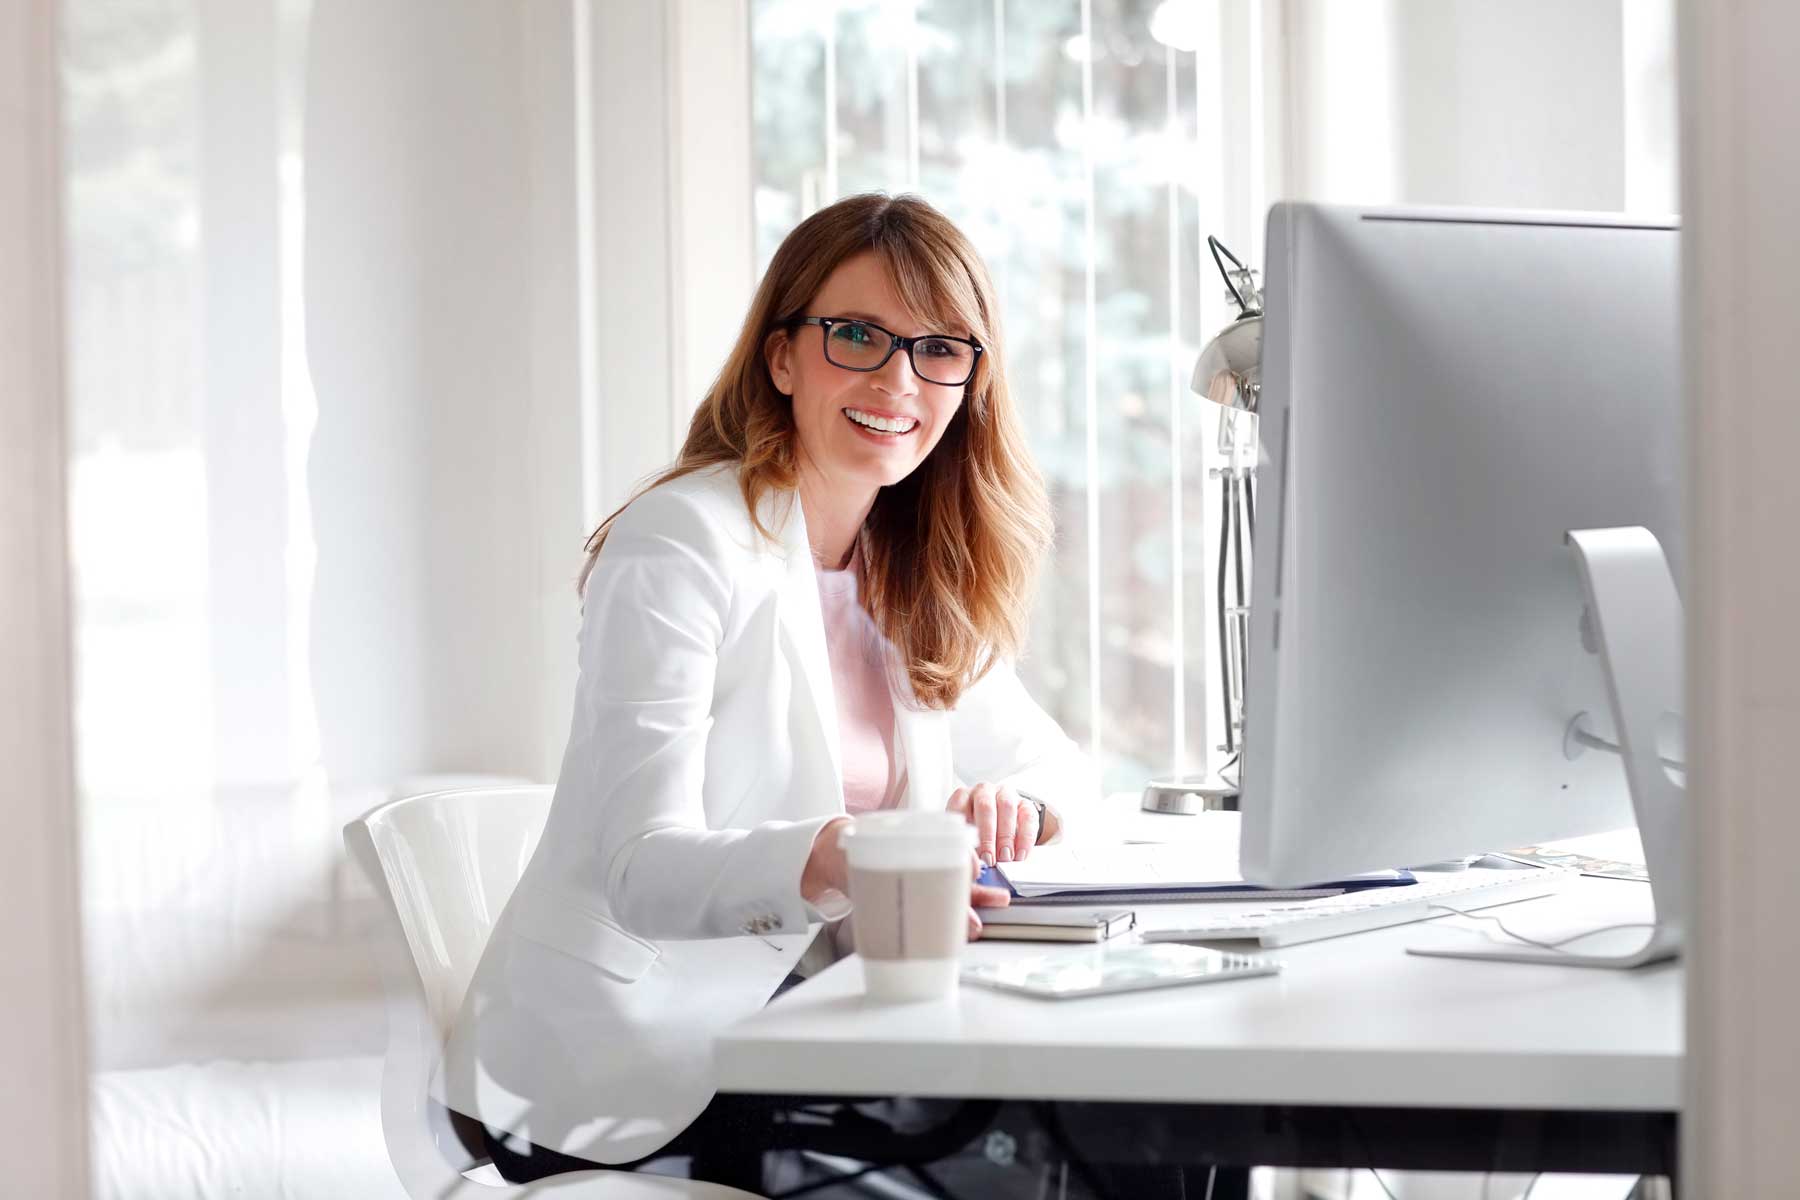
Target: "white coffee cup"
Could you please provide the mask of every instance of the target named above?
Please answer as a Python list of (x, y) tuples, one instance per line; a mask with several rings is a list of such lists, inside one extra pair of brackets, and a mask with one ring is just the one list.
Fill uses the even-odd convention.
[(866, 995), (883, 1000), (922, 1000), (946, 996), (955, 992), (960, 954), (966, 941), (975, 830), (958, 816), (944, 812), (895, 811), (859, 815), (843, 833), (841, 843), (846, 855), (856, 948), (862, 960)]

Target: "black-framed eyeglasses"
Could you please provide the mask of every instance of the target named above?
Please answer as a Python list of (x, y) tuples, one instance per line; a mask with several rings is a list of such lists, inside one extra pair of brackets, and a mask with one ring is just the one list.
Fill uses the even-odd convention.
[(825, 358), (835, 366), (854, 371), (871, 372), (881, 369), (897, 350), (906, 350), (914, 373), (922, 380), (944, 386), (964, 386), (971, 379), (984, 348), (972, 339), (933, 334), (910, 337), (900, 336), (872, 322), (860, 319), (807, 316), (794, 318), (791, 325), (818, 325), (823, 331)]

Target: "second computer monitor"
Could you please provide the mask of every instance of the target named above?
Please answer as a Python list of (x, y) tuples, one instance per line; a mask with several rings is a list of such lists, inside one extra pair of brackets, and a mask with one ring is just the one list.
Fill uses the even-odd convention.
[(1284, 203), (1271, 211), (1268, 230), (1259, 482), (1242, 784), (1244, 874), (1255, 881), (1286, 885), (1628, 826), (1634, 816), (1618, 756), (1566, 750), (1569, 720), (1585, 710), (1602, 736), (1613, 736), (1598, 660), (1582, 646), (1582, 590), (1567, 530), (1646, 525), (1664, 545), (1678, 587), (1684, 576), (1678, 230), (1671, 224), (1571, 214), (1346, 209)]

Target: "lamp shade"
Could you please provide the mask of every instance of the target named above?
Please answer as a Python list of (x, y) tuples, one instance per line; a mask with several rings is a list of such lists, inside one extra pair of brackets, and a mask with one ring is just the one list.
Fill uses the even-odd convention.
[(1227, 407), (1254, 412), (1260, 392), (1261, 370), (1262, 317), (1259, 312), (1240, 317), (1225, 328), (1206, 345), (1199, 356), (1190, 386), (1193, 391)]

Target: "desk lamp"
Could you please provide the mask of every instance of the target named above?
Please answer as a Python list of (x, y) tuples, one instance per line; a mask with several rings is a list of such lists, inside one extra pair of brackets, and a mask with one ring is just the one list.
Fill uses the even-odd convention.
[(1224, 776), (1237, 762), (1242, 734), (1248, 634), (1248, 579), (1254, 524), (1254, 473), (1257, 449), (1256, 415), (1261, 391), (1262, 297), (1256, 273), (1213, 236), (1207, 242), (1238, 315), (1202, 349), (1191, 382), (1192, 390), (1218, 406), (1217, 447), (1222, 465), (1211, 470), (1208, 476), (1222, 480), (1215, 613), (1224, 719), (1222, 743), (1215, 748), (1231, 756), (1220, 771), (1151, 781), (1144, 790), (1142, 808), (1155, 812), (1186, 813), (1238, 807), (1236, 775)]

